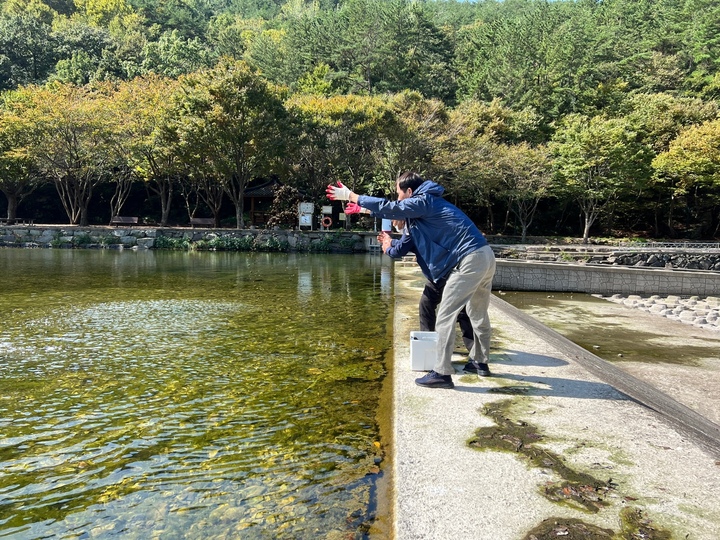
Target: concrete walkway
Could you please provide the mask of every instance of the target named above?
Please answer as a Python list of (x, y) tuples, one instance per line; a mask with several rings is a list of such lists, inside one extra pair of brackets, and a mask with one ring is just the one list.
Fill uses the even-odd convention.
[[(720, 536), (720, 460), (712, 441), (680, 425), (624, 394), (587, 369), (560, 345), (543, 333), (542, 326), (528, 325), (495, 303), (490, 307), (494, 333), (491, 368), (496, 376), (489, 378), (460, 374), (453, 376), (456, 386), (454, 390), (428, 389), (416, 386), (413, 380), (423, 374), (410, 370), (409, 333), (417, 328), (417, 304), (424, 279), (415, 266), (395, 266), (395, 362), (392, 370), (393, 390), (393, 514), (395, 539), (510, 540), (535, 538), (587, 538), (576, 531), (597, 527), (605, 531), (599, 538), (661, 538), (717, 540)], [(477, 449), (469, 444), (478, 429), (495, 427), (500, 420), (509, 424), (489, 439), (479, 435), (480, 447), (502, 443), (513, 450)], [(632, 537), (623, 516), (635, 516), (644, 536)], [(509, 432), (515, 427), (525, 431), (526, 439)], [(501, 404), (501, 415), (492, 413)]]

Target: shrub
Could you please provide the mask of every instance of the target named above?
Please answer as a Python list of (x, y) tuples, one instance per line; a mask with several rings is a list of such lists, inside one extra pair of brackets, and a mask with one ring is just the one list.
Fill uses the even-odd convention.
[(184, 238), (180, 239), (173, 238), (165, 236), (159, 236), (155, 238), (154, 247), (156, 249), (181, 250), (186, 250), (190, 249), (191, 243), (188, 239)]
[(73, 237), (73, 245), (79, 247), (86, 246), (94, 242), (92, 238), (88, 233), (82, 233), (84, 234), (77, 235)]

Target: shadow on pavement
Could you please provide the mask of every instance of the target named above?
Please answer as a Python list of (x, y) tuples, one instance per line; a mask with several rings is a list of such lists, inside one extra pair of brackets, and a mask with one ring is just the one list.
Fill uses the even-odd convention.
[[(509, 380), (521, 383), (509, 386), (463, 386), (461, 381), (455, 385), (455, 390), (464, 392), (509, 395), (544, 396), (563, 397), (579, 399), (594, 399), (625, 400), (632, 399), (607, 384), (587, 381), (580, 381), (562, 378), (522, 376), (494, 372), (492, 379)], [(481, 384), (489, 378), (477, 381)], [(467, 377), (474, 377), (474, 375), (463, 375)]]

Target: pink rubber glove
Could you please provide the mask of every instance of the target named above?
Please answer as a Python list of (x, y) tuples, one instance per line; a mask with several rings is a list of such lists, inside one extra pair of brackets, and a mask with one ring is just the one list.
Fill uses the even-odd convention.
[(367, 214), (371, 212), (354, 203), (351, 202), (346, 205), (344, 210), (345, 214), (349, 215), (361, 213)]
[(345, 186), (339, 181), (337, 181), (337, 187), (330, 184), (327, 186), (326, 193), (328, 199), (333, 200), (348, 201), (351, 191), (351, 190)]

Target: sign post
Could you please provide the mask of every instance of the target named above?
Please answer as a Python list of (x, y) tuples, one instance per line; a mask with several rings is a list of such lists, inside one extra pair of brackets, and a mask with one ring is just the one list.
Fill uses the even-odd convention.
[(299, 226), (300, 230), (303, 227), (310, 227), (310, 230), (313, 230), (313, 215), (314, 205), (313, 203), (301, 202), (298, 206)]

